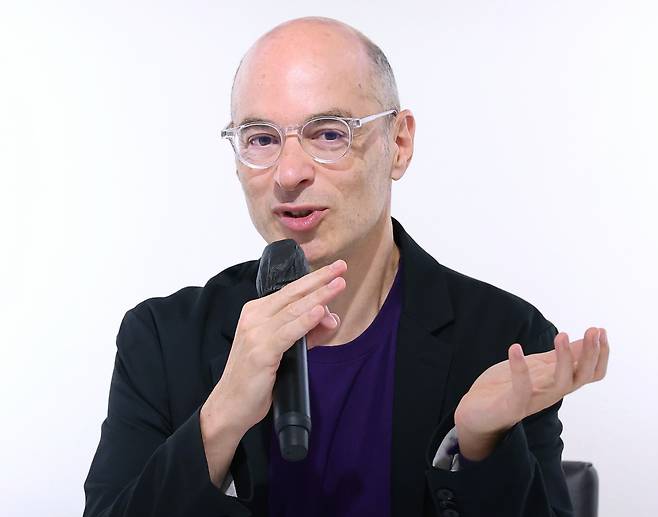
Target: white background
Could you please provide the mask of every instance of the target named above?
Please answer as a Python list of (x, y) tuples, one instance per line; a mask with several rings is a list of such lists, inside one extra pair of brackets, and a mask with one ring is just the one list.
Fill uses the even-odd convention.
[(495, 284), (528, 300), (575, 340), (591, 325), (607, 327), (613, 348), (607, 379), (567, 397), (563, 409), (565, 458), (593, 461), (600, 474), (601, 517), (657, 515), (656, 495), (658, 356), (655, 332), (658, 258), (656, 197), (658, 189), (658, 12), (655, 2), (584, 0), (541, 2), (528, 0), (376, 3), (335, 0), (328, 2), (15, 2), (0, 7), (0, 344), (0, 505), (3, 515), (58, 516), (81, 515), (84, 500), (82, 488), (105, 414), (116, 332), (123, 314), (143, 299), (171, 293), (186, 285), (201, 285), (228, 265), (259, 257), (265, 244), (250, 224), (228, 142), (218, 142), (215, 132), (229, 120), (229, 91), (235, 67), (252, 40), (282, 20), (304, 15), (328, 15), (355, 25), (383, 47), (397, 75), (403, 106), (414, 110), (418, 125), (415, 158), (403, 181), (394, 184), (393, 212), (415, 239), (445, 265)]

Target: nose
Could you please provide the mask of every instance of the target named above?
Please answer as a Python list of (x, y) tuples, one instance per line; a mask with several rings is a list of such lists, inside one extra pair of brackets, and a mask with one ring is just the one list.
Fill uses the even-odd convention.
[(286, 140), (275, 168), (274, 178), (284, 191), (293, 191), (299, 187), (303, 182), (312, 182), (315, 170), (313, 160), (304, 150), (301, 146), (299, 140), (295, 136), (291, 135)]

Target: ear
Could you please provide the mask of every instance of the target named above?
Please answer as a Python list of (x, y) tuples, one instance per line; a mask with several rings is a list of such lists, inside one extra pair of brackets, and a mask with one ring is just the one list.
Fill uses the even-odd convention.
[(392, 147), (394, 150), (393, 161), (391, 171), (391, 178), (397, 181), (403, 176), (413, 156), (415, 128), (415, 118), (410, 110), (402, 110), (397, 116), (394, 126), (391, 131)]

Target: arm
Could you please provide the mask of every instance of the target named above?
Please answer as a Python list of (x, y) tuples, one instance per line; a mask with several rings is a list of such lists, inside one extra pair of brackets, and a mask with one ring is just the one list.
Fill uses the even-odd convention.
[[(516, 516), (571, 516), (571, 507), (561, 467), (562, 442), (560, 438), (562, 426), (557, 416), (562, 397), (589, 382), (604, 378), (610, 346), (604, 329), (588, 329), (584, 338), (570, 344), (565, 333), (555, 337), (555, 330), (551, 325), (528, 343), (527, 349), (550, 351), (524, 356), (518, 344), (512, 345), (508, 351), (509, 359), (487, 369), (475, 382), (469, 391), (461, 400), (453, 416), (461, 454), (467, 459), (467, 466), (456, 473), (433, 468), (427, 471), (434, 506), (439, 510), (459, 510), (461, 515), (478, 515), (485, 511), (487, 515)], [(453, 424), (452, 418), (441, 425), (430, 448), (432, 455), (438, 444), (437, 436), (443, 437)]]
[(272, 392), (282, 354), (302, 336), (307, 335), (307, 344), (321, 343), (339, 329), (339, 321), (329, 314), (325, 305), (344, 289), (345, 283), (341, 276), (348, 266), (340, 260), (305, 276), (266, 297), (244, 303), (224, 372), (200, 410), (195, 411), (178, 429), (173, 427), (169, 413), (170, 398), (158, 334), (147, 304), (142, 304), (125, 315), (117, 339), (117, 355), (110, 391), (108, 415), (102, 427), (100, 442), (85, 484), (86, 500), (85, 517), (206, 516), (248, 516), (255, 501), (227, 496), (218, 488), (227, 477), (230, 464), (243, 434), (266, 416), (271, 406)]
[[(225, 495), (212, 483), (203, 443), (199, 410), (195, 411), (179, 428), (173, 430), (169, 417), (167, 387), (159, 344), (148, 312), (139, 307), (125, 314), (117, 338), (117, 354), (111, 383), (107, 417), (102, 426), (100, 442), (85, 483), (86, 502), (84, 517), (117, 516), (210, 516), (227, 515), (246, 516), (251, 514), (236, 498)], [(213, 437), (213, 456), (217, 458), (218, 474), (227, 470), (240, 438), (218, 426)]]
[[(567, 517), (572, 515), (571, 505), (561, 466), (561, 454), (563, 445), (560, 436), (562, 426), (557, 416), (558, 404), (539, 414), (529, 417), (509, 430), (489, 456), (478, 462), (466, 461), (456, 472), (433, 467), (427, 470), (427, 480), (435, 512), (430, 515), (443, 516), (443, 511), (450, 508), (461, 516), (540, 517)], [(440, 439), (454, 422), (449, 418), (438, 428), (429, 450), (435, 452)]]

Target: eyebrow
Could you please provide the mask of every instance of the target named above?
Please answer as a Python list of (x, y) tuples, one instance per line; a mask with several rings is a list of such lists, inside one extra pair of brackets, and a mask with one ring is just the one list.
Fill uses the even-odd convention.
[[(327, 110), (321, 112), (317, 112), (308, 116), (304, 121), (319, 117), (327, 116), (331, 116), (345, 118), (353, 118), (354, 116), (350, 111), (339, 108), (334, 107)], [(247, 124), (261, 122), (265, 122), (273, 124), (278, 125), (277, 123), (269, 119), (263, 118), (261, 117), (249, 116), (243, 119), (234, 127), (238, 127)]]

